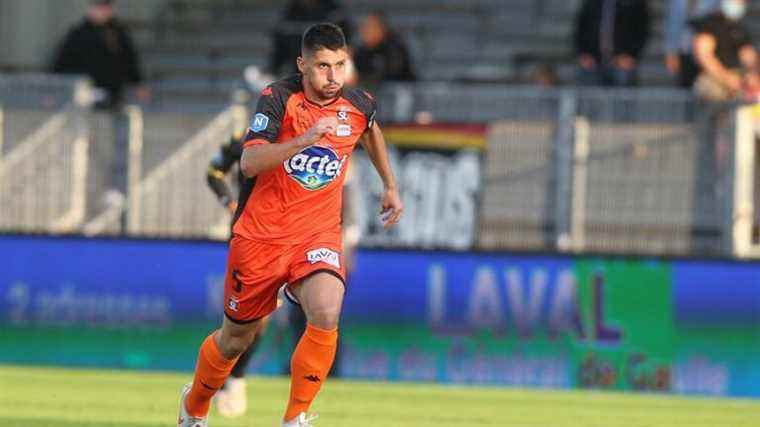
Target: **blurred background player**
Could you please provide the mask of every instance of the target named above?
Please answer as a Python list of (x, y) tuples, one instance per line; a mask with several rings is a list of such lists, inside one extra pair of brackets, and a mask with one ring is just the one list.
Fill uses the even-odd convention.
[[(238, 133), (231, 138), (229, 142), (222, 145), (219, 152), (210, 162), (207, 172), (207, 183), (220, 202), (229, 212), (233, 219), (238, 205), (237, 196), (233, 195), (232, 191), (226, 180), (227, 173), (234, 171), (237, 178), (238, 188), (242, 187), (243, 181), (249, 179), (252, 185), (255, 183), (255, 178), (247, 178), (242, 174), (237, 166), (242, 154), (242, 134)], [(257, 332), (255, 339), (245, 352), (241, 355), (231, 372), (229, 377), (222, 388), (215, 397), (218, 411), (223, 417), (237, 417), (243, 415), (247, 409), (247, 396), (245, 382), (245, 371), (260, 342), (260, 338), (267, 329), (269, 318), (262, 319), (261, 327)]]

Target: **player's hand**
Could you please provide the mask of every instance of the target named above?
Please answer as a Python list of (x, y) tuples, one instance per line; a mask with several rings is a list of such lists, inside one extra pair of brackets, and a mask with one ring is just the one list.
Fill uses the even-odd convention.
[(227, 205), (228, 211), (232, 214), (234, 215), (237, 209), (238, 205), (237, 201), (230, 201)]
[(314, 145), (326, 135), (333, 132), (337, 129), (338, 123), (337, 117), (323, 117), (316, 122), (304, 135), (303, 142), (306, 146)]
[(389, 228), (398, 222), (403, 211), (403, 205), (398, 190), (394, 187), (390, 188), (386, 188), (383, 194), (381, 202), (381, 213), (380, 215), (385, 229)]

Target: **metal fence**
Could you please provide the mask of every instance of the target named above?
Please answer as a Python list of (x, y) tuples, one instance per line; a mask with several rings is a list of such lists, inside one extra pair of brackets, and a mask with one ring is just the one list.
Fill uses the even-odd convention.
[(732, 245), (727, 250), (740, 257), (749, 257), (760, 258), (760, 168), (757, 163), (760, 158), (758, 151), (758, 132), (760, 120), (760, 105), (740, 108), (734, 118), (735, 136), (735, 144), (725, 160), (726, 166), (732, 173), (728, 180), (732, 191), (728, 196), (729, 202), (730, 216), (727, 222), (727, 234), (731, 237), (725, 240)]
[[(99, 214), (86, 224), (83, 231), (88, 235), (119, 234), (125, 231), (134, 236), (189, 238), (226, 238), (229, 226), (229, 215), (225, 209), (221, 208), (205, 182), (205, 174), (210, 160), (218, 150), (220, 145), (229, 140), (233, 133), (245, 127), (247, 118), (245, 106), (234, 105), (215, 115), (202, 114), (195, 117), (189, 114), (161, 113), (146, 117), (139, 109), (130, 110), (130, 161), (128, 173), (128, 192), (125, 204), (115, 204)], [(199, 130), (193, 128), (200, 122), (206, 123)], [(155, 153), (168, 153), (162, 156)]]
[(0, 103), (5, 108), (19, 108), (51, 110), (57, 110), (72, 102), (79, 105), (90, 105), (95, 94), (91, 85), (88, 80), (77, 76), (68, 76), (45, 74), (4, 74), (0, 73)]
[[(689, 93), (676, 90), (543, 89), (494, 85), (443, 84), (390, 85), (377, 92), (383, 122), (407, 122), (415, 120), (455, 123), (489, 122), (487, 148), (481, 162), (482, 178), (477, 216), (473, 221), (477, 248), (582, 251), (613, 253), (684, 254), (752, 253), (760, 240), (754, 206), (756, 167), (745, 159), (754, 155), (753, 114), (745, 114), (735, 121), (734, 109), (699, 105)], [(215, 151), (236, 130), (245, 126), (245, 108), (235, 105), (218, 114), (127, 111), (129, 140), (128, 190), (123, 203), (86, 211), (84, 221), (80, 220), (81, 200), (72, 200), (72, 194), (81, 194), (82, 169), (90, 182), (104, 162), (96, 156), (82, 154), (83, 138), (97, 134), (96, 120), (80, 121), (75, 109), (64, 109), (26, 118), (35, 131), (5, 144), (0, 199), (2, 211), (1, 227), (6, 230), (48, 231), (65, 229), (51, 224), (67, 224), (67, 229), (92, 235), (125, 233), (142, 236), (225, 238), (229, 214), (217, 204), (204, 181), (204, 170)], [(9, 163), (23, 159), (30, 171), (48, 164), (46, 177), (38, 172), (34, 178), (7, 173)], [(84, 192), (89, 205), (94, 207), (93, 192)], [(76, 91), (70, 87), (65, 98), (76, 99)], [(53, 203), (59, 208), (43, 208), (41, 203)], [(59, 144), (46, 143), (54, 134)], [(42, 148), (16, 151), (21, 146)]]
[(29, 232), (76, 232), (85, 218), (86, 184), (88, 165), (88, 131), (86, 117), (91, 97), (91, 87), (86, 79), (38, 75), (9, 76), (0, 75), (0, 229)]
[(586, 89), (545, 92), (533, 98), (551, 106), (534, 111), (533, 104), (516, 97), (505, 101), (533, 117), (533, 121), (514, 119), (500, 120), (493, 123), (489, 140), (481, 214), (481, 246), (495, 249), (520, 248), (627, 253), (673, 254), (718, 254), (725, 250), (726, 222), (730, 212), (728, 201), (731, 170), (721, 156), (728, 155), (733, 143), (729, 109), (717, 110), (698, 104), (689, 93), (673, 90), (617, 90)]
[(729, 203), (731, 167), (726, 162), (734, 143), (731, 107), (700, 105), (689, 92), (666, 89), (602, 89), (592, 88), (546, 89), (492, 85), (419, 84), (388, 86), (379, 95), (381, 105), (391, 106), (379, 116), (388, 121), (418, 119), (448, 122), (490, 121), (490, 127), (481, 198), (479, 246), (489, 249), (552, 249), (631, 253), (680, 254), (715, 254), (724, 252), (727, 243), (726, 224), (730, 215)]
[[(722, 249), (723, 211), (720, 199), (724, 193), (713, 186), (720, 178), (715, 170), (700, 169), (700, 157), (710, 155), (706, 139), (711, 137), (696, 125), (695, 117), (706, 115), (705, 111), (693, 112), (694, 100), (687, 94), (655, 94), (642, 98), (636, 93), (619, 93), (613, 97), (600, 92), (582, 93), (579, 100), (580, 123), (576, 126), (573, 200), (580, 199), (571, 210), (571, 236), (576, 237), (575, 246), (584, 250), (647, 253), (682, 254), (694, 252), (716, 254)], [(715, 121), (716, 130), (721, 125)]]

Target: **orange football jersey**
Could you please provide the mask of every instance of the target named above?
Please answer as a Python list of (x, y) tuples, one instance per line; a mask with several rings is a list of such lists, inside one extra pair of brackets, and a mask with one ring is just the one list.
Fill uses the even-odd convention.
[(339, 96), (329, 104), (321, 106), (310, 101), (305, 96), (300, 75), (275, 82), (262, 92), (256, 111), (244, 140), (244, 147), (260, 144), (285, 142), (303, 134), (321, 118), (332, 116), (338, 118), (337, 130), (323, 137), (317, 144), (302, 150), (274, 168), (261, 173), (241, 189), (238, 213), (232, 232), (245, 238), (276, 243), (295, 244), (309, 236), (331, 230), (340, 230), (341, 219), (342, 188), (351, 155), (359, 138), (373, 123), (376, 107), (374, 99), (365, 92), (354, 88), (344, 88)]

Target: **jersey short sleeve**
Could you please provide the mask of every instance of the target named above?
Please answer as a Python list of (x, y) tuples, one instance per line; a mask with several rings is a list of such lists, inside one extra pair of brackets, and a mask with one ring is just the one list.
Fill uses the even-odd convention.
[(377, 111), (377, 104), (373, 96), (364, 90), (351, 88), (345, 91), (343, 96), (365, 115), (367, 119), (367, 126), (365, 130), (371, 128), (374, 124), (375, 118)]
[(256, 110), (243, 141), (243, 146), (246, 147), (264, 142), (274, 143), (277, 139), (284, 116), (285, 112), (285, 104), (287, 101), (287, 95), (275, 85), (271, 85), (263, 90), (257, 104)]

